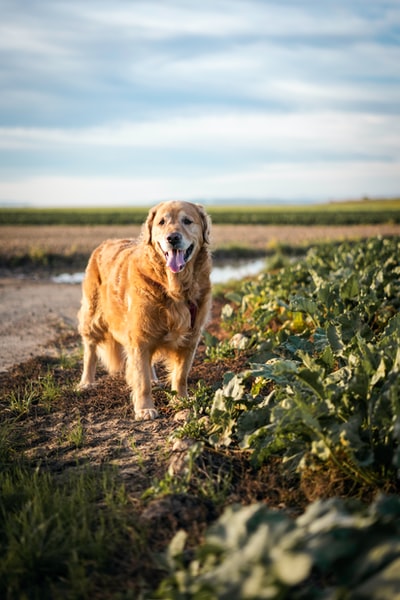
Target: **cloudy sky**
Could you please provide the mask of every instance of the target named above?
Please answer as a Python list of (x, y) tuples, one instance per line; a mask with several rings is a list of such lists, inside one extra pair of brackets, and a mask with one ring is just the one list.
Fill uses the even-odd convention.
[(0, 0), (0, 204), (45, 206), (138, 205), (174, 198), (209, 202), (223, 199), (305, 201), (400, 195), (400, 2), (396, 0), (201, 0)]

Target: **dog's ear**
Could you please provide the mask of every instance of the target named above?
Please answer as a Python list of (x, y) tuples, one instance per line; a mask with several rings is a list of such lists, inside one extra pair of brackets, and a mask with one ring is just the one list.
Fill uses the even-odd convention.
[(196, 206), (202, 221), (203, 231), (203, 239), (206, 244), (210, 244), (211, 223), (211, 219), (210, 217), (206, 212), (203, 206), (199, 204), (196, 204)]
[(147, 218), (143, 226), (142, 231), (142, 238), (146, 244), (151, 244), (152, 240), (152, 229), (155, 216), (158, 209), (158, 205), (149, 211)]

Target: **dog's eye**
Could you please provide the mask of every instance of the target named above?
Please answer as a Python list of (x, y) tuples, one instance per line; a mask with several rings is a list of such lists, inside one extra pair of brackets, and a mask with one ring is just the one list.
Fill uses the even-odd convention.
[(188, 217), (184, 217), (183, 219), (183, 223), (186, 225), (188, 225), (192, 224), (193, 221), (189, 218)]
[(165, 224), (165, 219), (163, 218), (159, 221), (159, 225), (161, 225), (161, 226)]

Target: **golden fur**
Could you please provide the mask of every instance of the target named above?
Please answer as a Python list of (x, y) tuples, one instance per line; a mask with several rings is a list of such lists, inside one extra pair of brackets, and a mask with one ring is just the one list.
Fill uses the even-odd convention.
[(152, 419), (158, 416), (151, 396), (152, 364), (163, 359), (169, 372), (171, 387), (180, 396), (187, 396), (187, 378), (202, 330), (208, 317), (211, 300), (211, 286), (210, 281), (211, 261), (209, 251), (210, 220), (202, 207), (188, 202), (171, 201), (162, 203), (150, 210), (139, 240), (109, 240), (102, 243), (91, 255), (82, 288), (83, 292), (81, 306), (78, 316), (84, 351), (83, 371), (79, 387), (86, 388), (94, 383), (97, 358), (98, 355), (110, 373), (125, 370), (137, 419)]

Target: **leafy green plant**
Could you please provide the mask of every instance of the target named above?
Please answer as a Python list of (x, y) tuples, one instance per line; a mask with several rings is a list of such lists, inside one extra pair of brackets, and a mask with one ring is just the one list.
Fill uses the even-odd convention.
[(185, 418), (183, 424), (176, 429), (172, 435), (172, 439), (181, 439), (188, 438), (203, 441), (207, 440), (208, 423), (209, 421), (208, 416), (210, 412), (210, 398), (212, 397), (213, 391), (211, 387), (205, 385), (202, 381), (198, 381), (196, 387), (188, 397), (184, 398), (180, 398), (174, 397), (172, 402), (175, 412), (185, 411)]
[(143, 499), (154, 497), (187, 492), (192, 483), (194, 471), (196, 467), (196, 460), (201, 454), (203, 450), (203, 443), (198, 441), (186, 445), (179, 451), (180, 457), (178, 470), (172, 462), (164, 476), (155, 480), (151, 486), (146, 490), (142, 496)]
[(355, 600), (378, 597), (383, 600), (396, 598), (400, 584), (400, 498), (381, 496), (368, 508), (356, 503), (348, 503), (335, 499), (317, 502), (309, 506), (305, 514), (294, 520), (282, 512), (273, 511), (263, 504), (255, 504), (245, 507), (236, 506), (228, 507), (216, 523), (207, 530), (204, 543), (197, 549), (195, 558), (186, 564), (184, 551), (187, 535), (181, 530), (170, 543), (167, 556), (171, 574), (162, 581), (156, 596), (165, 600), (181, 600), (185, 598), (212, 599), (248, 599), (275, 598), (296, 600), (314, 598), (351, 598)]
[(220, 342), (216, 337), (209, 333), (210, 332), (204, 331), (204, 339), (206, 346), (206, 355), (209, 360), (214, 361), (226, 359), (234, 356), (234, 350), (228, 341), (224, 342)]
[(360, 482), (378, 485), (393, 478), (400, 467), (400, 297), (399, 239), (377, 239), (358, 244), (326, 245), (310, 251), (306, 258), (294, 266), (247, 283), (229, 299), (237, 305), (237, 310), (228, 312), (227, 323), (234, 335), (241, 326), (251, 336), (256, 350), (250, 370), (240, 375), (227, 374), (222, 388), (215, 393), (211, 415), (214, 424), (210, 439), (214, 445), (228, 445), (238, 442), (242, 448), (251, 449), (255, 463), (261, 463), (273, 455), (281, 456), (289, 467), (300, 470), (321, 462), (332, 462), (347, 475)]

